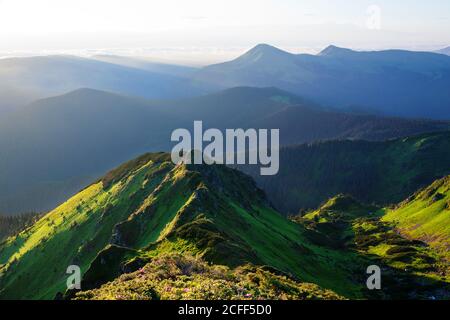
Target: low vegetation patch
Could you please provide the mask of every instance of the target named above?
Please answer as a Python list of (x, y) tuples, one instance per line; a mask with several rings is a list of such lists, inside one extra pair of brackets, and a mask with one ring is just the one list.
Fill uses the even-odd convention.
[(315, 300), (320, 299), (335, 300), (343, 298), (330, 290), (325, 290), (314, 284), (298, 282), (284, 275), (271, 272), (268, 268), (247, 265), (232, 269), (225, 266), (211, 265), (200, 259), (192, 256), (175, 254), (158, 257), (134, 273), (126, 274), (111, 282), (104, 285), (98, 289), (77, 293), (75, 299), (82, 300), (86, 299), (103, 300), (144, 300), (205, 299), (209, 300), (224, 299), (228, 300), (241, 299), (253, 300), (258, 299), (276, 299)]

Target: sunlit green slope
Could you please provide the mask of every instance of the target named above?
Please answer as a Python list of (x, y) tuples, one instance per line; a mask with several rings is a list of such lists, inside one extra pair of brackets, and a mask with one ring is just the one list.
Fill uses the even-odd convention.
[[(394, 211), (385, 216), (385, 209), (364, 205), (348, 196), (340, 195), (329, 200), (318, 209), (292, 219), (313, 232), (309, 239), (314, 243), (327, 247), (340, 248), (342, 252), (350, 251), (357, 252), (360, 258), (365, 260), (365, 265), (378, 265), (382, 271), (382, 290), (373, 292), (370, 297), (374, 298), (403, 299), (450, 299), (450, 265), (447, 258), (441, 252), (436, 250), (425, 242), (421, 241), (421, 237), (399, 233), (398, 227), (403, 225), (415, 225), (414, 214), (418, 212), (416, 208), (410, 208), (410, 212), (401, 216), (403, 223), (397, 224), (390, 222), (394, 217), (399, 218)], [(429, 229), (429, 235), (434, 235), (435, 244), (445, 245), (444, 236), (439, 236), (440, 230), (448, 228), (450, 217), (446, 212), (437, 209), (420, 218), (424, 225), (433, 225), (435, 229)], [(435, 186), (441, 184), (437, 182)]]
[(450, 175), (444, 178), (436, 181), (432, 184), (416, 193), (412, 196), (393, 209), (387, 210), (386, 214), (383, 218), (384, 221), (394, 222), (398, 230), (405, 235), (423, 240), (450, 256)]
[[(123, 165), (82, 191), (62, 205), (49, 213), (30, 228), (0, 244), (0, 298), (51, 299), (66, 289), (66, 270), (69, 265), (80, 265), (83, 275), (82, 289), (88, 289), (98, 287), (125, 272), (135, 271), (156, 257), (172, 253), (193, 255), (212, 263), (234, 267), (251, 263), (255, 265), (267, 265), (301, 281), (312, 282), (348, 297), (362, 297), (361, 289), (364, 283), (364, 269), (356, 262), (358, 257), (354, 254), (316, 245), (309, 241), (304, 227), (288, 220), (273, 210), (262, 193), (250, 178), (239, 172), (222, 166), (173, 165), (167, 154), (148, 154)], [(363, 277), (353, 277), (360, 273)]]

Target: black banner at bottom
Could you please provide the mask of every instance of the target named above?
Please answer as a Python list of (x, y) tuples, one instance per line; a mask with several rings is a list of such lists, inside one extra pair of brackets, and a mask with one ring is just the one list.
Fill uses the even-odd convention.
[(129, 318), (131, 314), (141, 313), (149, 319), (210, 319), (285, 319), (293, 316), (297, 319), (313, 316), (345, 316), (349, 318), (354, 317), (358, 319), (375, 318), (384, 319), (387, 314), (391, 316), (397, 314), (403, 317), (409, 315), (416, 315), (431, 308), (435, 312), (447, 310), (450, 306), (450, 301), (0, 301), (0, 307), (4, 313), (10, 307), (16, 316), (29, 312), (36, 313), (45, 312), (46, 316), (58, 316), (59, 319), (62, 314), (77, 315), (81, 318), (88, 317), (95, 311), (103, 312)]

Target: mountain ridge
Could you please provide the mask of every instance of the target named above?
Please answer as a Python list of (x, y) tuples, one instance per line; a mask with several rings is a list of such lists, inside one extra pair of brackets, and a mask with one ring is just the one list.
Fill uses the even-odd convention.
[(202, 88), (191, 84), (187, 78), (173, 73), (170, 65), (155, 70), (157, 71), (141, 68), (137, 65), (126, 65), (77, 56), (65, 55), (51, 55), (47, 56), (41, 56), (0, 59), (0, 82), (7, 84), (7, 90), (0, 92), (1, 101), (6, 101), (4, 107), (8, 107), (13, 110), (38, 99), (62, 94), (82, 87), (86, 87), (115, 92), (117, 93), (157, 99), (175, 97), (187, 97), (209, 92), (208, 88)]
[[(447, 273), (437, 277), (441, 259), (419, 241), (408, 240), (395, 233), (391, 225), (379, 220), (379, 208), (361, 204), (353, 199), (343, 196), (333, 198), (315, 212), (296, 217), (291, 221), (281, 215), (270, 206), (264, 194), (251, 178), (240, 172), (222, 165), (174, 165), (167, 153), (148, 153), (121, 165), (18, 234), (0, 243), (0, 297), (10, 299), (50, 299), (54, 298), (97, 299), (160, 299), (189, 297), (188, 292), (199, 298), (211, 297), (215, 299), (238, 296), (242, 291), (235, 283), (241, 283), (249, 297), (273, 298), (278, 295), (290, 299), (319, 299), (366, 298), (373, 299), (446, 297), (450, 294)], [(366, 267), (374, 263), (383, 266), (385, 291), (375, 292), (366, 289)], [(67, 265), (79, 265), (82, 272), (82, 292), (66, 291)], [(199, 288), (207, 283), (216, 284), (217, 279), (223, 286), (209, 293)], [(231, 277), (214, 277), (214, 270), (225, 272)], [(275, 281), (267, 287), (264, 281)], [(387, 246), (391, 250), (381, 251)]]
[(446, 55), (450, 55), (450, 46), (446, 47), (442, 49), (435, 51), (437, 53)]
[[(0, 119), (0, 146), (5, 155), (0, 161), (0, 173), (2, 177), (0, 184), (0, 211), (12, 213), (34, 210), (49, 210), (72, 195), (87, 183), (128, 159), (148, 151), (171, 150), (170, 135), (175, 128), (192, 128), (193, 120), (202, 120), (205, 128), (210, 127), (223, 130), (229, 128), (280, 129), (280, 144), (284, 145), (334, 139), (359, 139), (380, 140), (438, 130), (448, 130), (450, 123), (424, 120), (406, 120), (344, 113), (324, 108), (301, 97), (273, 87), (267, 88), (240, 87), (194, 98), (158, 101), (120, 95), (92, 89), (80, 89), (65, 95), (43, 99)], [(37, 149), (42, 157), (35, 159)], [(89, 153), (89, 162), (84, 156)]]
[(399, 50), (369, 51), (358, 51), (330, 46), (317, 55), (303, 54), (294, 54), (270, 47), (258, 46), (233, 60), (205, 67), (195, 74), (193, 78), (196, 83), (213, 83), (223, 88), (239, 86), (251, 86), (260, 87), (275, 86), (327, 106), (339, 107), (344, 110), (350, 109), (373, 110), (383, 115), (407, 117), (428, 117), (441, 120), (450, 119), (450, 114), (446, 107), (450, 100), (450, 96), (446, 89), (450, 84), (450, 58), (436, 53)]
[[(79, 265), (85, 278), (85, 289), (94, 288), (119, 276), (127, 266), (139, 265), (165, 253), (190, 253), (211, 262), (232, 267), (248, 263), (270, 266), (303, 281), (314, 281), (327, 288), (334, 288), (349, 295), (359, 295), (360, 286), (357, 282), (347, 283), (343, 281), (347, 276), (345, 269), (335, 270), (336, 264), (343, 264), (346, 258), (309, 244), (304, 235), (305, 230), (284, 218), (266, 204), (265, 196), (256, 186), (252, 179), (237, 171), (224, 166), (188, 165), (172, 165), (167, 154), (160, 153), (144, 155), (123, 165), (87, 188), (42, 218), (38, 222), (15, 237), (8, 239), (0, 245), (0, 296), (4, 298), (51, 298), (64, 291), (67, 266), (73, 264)], [(331, 265), (325, 257), (331, 254), (337, 257)], [(101, 261), (110, 261), (105, 266)]]
[(314, 208), (329, 198), (337, 194), (350, 194), (360, 201), (382, 205), (386, 205), (400, 202), (417, 190), (450, 173), (450, 132), (423, 134), (410, 137), (394, 139), (386, 141), (371, 142), (360, 140), (348, 140), (326, 141), (287, 147), (280, 149), (280, 171), (276, 176), (268, 177), (261, 176), (250, 166), (240, 166), (239, 169), (251, 175), (266, 193), (277, 209), (286, 214), (296, 214), (300, 210)]
[(351, 53), (352, 53), (356, 52), (350, 49), (339, 47), (334, 45), (330, 45), (318, 53), (318, 56), (333, 56)]

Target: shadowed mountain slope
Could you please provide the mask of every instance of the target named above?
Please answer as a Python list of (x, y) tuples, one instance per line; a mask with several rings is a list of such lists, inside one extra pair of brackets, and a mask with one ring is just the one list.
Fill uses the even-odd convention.
[(267, 45), (259, 45), (243, 55), (231, 61), (206, 67), (198, 72), (193, 78), (199, 83), (215, 84), (222, 87), (247, 86), (255, 86), (259, 87), (274, 86), (305, 97), (326, 105), (351, 110), (405, 117), (422, 117), (438, 119), (450, 119), (450, 94), (448, 88), (450, 84), (450, 57), (436, 53), (393, 50), (366, 52), (359, 52), (333, 46), (326, 48), (319, 55), (292, 54)]
[(382, 142), (354, 141), (332, 141), (281, 148), (280, 153), (280, 172), (274, 176), (260, 176), (256, 167), (242, 165), (241, 169), (253, 176), (257, 183), (269, 196), (276, 208), (287, 214), (297, 214), (299, 210), (316, 207), (324, 201), (337, 194), (349, 194), (361, 201), (383, 205), (396, 203), (401, 201), (419, 189), (450, 173), (450, 132), (427, 134)]
[(170, 140), (171, 131), (178, 128), (192, 129), (194, 120), (202, 120), (205, 128), (270, 128), (280, 129), (281, 145), (342, 138), (380, 140), (425, 132), (445, 130), (450, 127), (448, 122), (386, 118), (334, 112), (321, 108), (306, 100), (276, 88), (246, 88), (230, 89), (214, 94), (188, 99), (164, 101), (151, 101), (90, 89), (82, 89), (60, 96), (40, 100), (29, 106), (0, 119), (0, 178), (0, 211), (10, 213), (48, 210), (65, 200), (85, 185), (120, 163), (147, 151), (169, 151), (174, 144)]
[(10, 58), (0, 59), (0, 83), (2, 83), (2, 90), (0, 90), (0, 109), (5, 108), (19, 107), (38, 99), (61, 94), (70, 91), (88, 87), (93, 89), (110, 91), (123, 94), (155, 99), (187, 97), (196, 95), (206, 92), (205, 90), (191, 85), (185, 76), (179, 76), (173, 73), (165, 72), (169, 67), (151, 70), (147, 68), (141, 68), (137, 65), (122, 65), (110, 62), (73, 56), (43, 56), (20, 58)]

